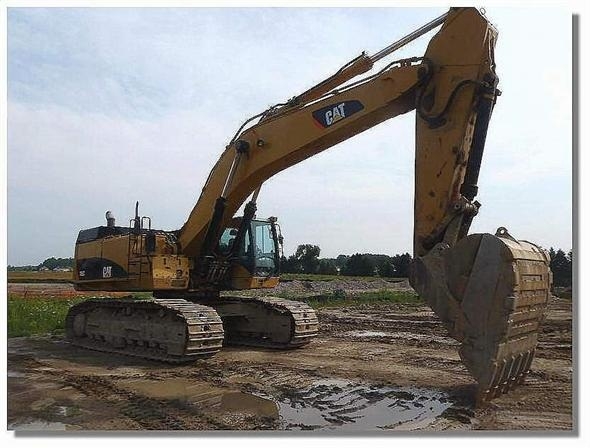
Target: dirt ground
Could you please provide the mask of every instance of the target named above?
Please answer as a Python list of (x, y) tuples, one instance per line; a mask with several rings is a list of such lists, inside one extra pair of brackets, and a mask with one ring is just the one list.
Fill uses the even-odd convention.
[(444, 328), (428, 307), (404, 305), (369, 305), (332, 308), (319, 311), (320, 335), (306, 347), (291, 351), (241, 347), (226, 347), (214, 357), (187, 365), (175, 366), (85, 350), (71, 346), (61, 337), (12, 338), (8, 340), (8, 428), (16, 430), (178, 430), (321, 430), (332, 431), (403, 430), (572, 430), (572, 325), (571, 301), (554, 297), (551, 301), (531, 372), (524, 385), (480, 408), (474, 407), (473, 396), (476, 386), (457, 355), (458, 343), (446, 336)]

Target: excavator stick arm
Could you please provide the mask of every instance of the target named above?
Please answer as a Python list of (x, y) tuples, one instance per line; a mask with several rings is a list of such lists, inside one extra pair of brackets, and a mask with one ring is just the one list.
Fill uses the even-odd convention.
[(488, 124), (498, 91), (493, 50), (498, 33), (476, 9), (452, 10), (442, 28), (431, 40), (424, 57), (434, 67), (428, 80), (417, 99), (415, 177), (414, 238), (414, 252), (417, 257), (423, 255), (444, 239), (446, 231), (454, 217), (461, 215), (460, 235), (458, 231), (447, 243), (454, 244), (458, 238), (466, 235), (471, 218), (477, 211), (478, 205), (472, 202), (477, 192), (476, 186)]
[(473, 217), (477, 214), (480, 204), (474, 200), (478, 190), (477, 185), (490, 118), (498, 95), (494, 55), (497, 32), (477, 10), (469, 9), (452, 10), (439, 33), (430, 42), (424, 58), (435, 67), (417, 98), (414, 234), (414, 259), (411, 269), (410, 283), (443, 321), (450, 334), (461, 343), (460, 356), (478, 384), (477, 400), (483, 401), (493, 398), (522, 382), (529, 371), (537, 343), (537, 337), (549, 296), (551, 277), (548, 254), (536, 245), (515, 239), (502, 227), (494, 234), (467, 234)]

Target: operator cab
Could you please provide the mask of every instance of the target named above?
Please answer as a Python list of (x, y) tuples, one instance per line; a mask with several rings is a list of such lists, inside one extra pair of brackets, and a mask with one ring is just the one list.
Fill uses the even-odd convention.
[[(279, 273), (280, 251), (282, 240), (276, 218), (272, 217), (267, 220), (261, 220), (253, 219), (245, 230), (242, 239), (239, 235), (240, 218), (232, 220), (231, 226), (226, 228), (220, 238), (218, 246), (218, 255), (229, 258), (235, 273), (238, 277), (254, 279), (266, 279), (278, 277)], [(258, 287), (265, 287), (265, 284)]]

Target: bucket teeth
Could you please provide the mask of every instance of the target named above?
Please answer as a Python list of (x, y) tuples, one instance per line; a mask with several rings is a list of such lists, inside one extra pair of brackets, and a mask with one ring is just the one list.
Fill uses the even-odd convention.
[(497, 397), (523, 383), (526, 376), (530, 371), (538, 340), (538, 336), (550, 294), (551, 274), (549, 267), (549, 258), (545, 251), (528, 242), (515, 240), (505, 231), (495, 236), (490, 234), (471, 235), (461, 240), (452, 248), (441, 251), (435, 251), (415, 261), (412, 282), (415, 288), (424, 298), (443, 321), (453, 337), (461, 342), (460, 357), (478, 384), (477, 402), (481, 403)]
[(533, 349), (514, 356), (495, 362), (491, 370), (492, 372), (490, 380), (488, 384), (480, 384), (478, 389), (477, 400), (480, 403), (490, 400), (508, 392), (518, 385), (523, 384), (524, 379), (529, 372), (532, 361), (534, 357), (534, 349)]

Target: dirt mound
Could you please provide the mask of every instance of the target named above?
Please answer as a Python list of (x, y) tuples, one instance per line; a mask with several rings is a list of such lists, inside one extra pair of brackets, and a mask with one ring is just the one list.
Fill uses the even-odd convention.
[(8, 295), (15, 297), (29, 299), (27, 298), (68, 299), (76, 297), (122, 297), (130, 294), (123, 292), (113, 292), (93, 291), (83, 292), (75, 290), (72, 284), (68, 283), (8, 283)]
[(332, 294), (338, 291), (343, 291), (350, 294), (360, 292), (386, 290), (411, 291), (412, 289), (407, 279), (401, 280), (387, 280), (379, 278), (372, 280), (357, 280), (344, 278), (327, 281), (310, 281), (302, 280), (282, 281), (274, 288), (266, 290), (256, 290), (257, 295), (274, 295), (298, 297)]

